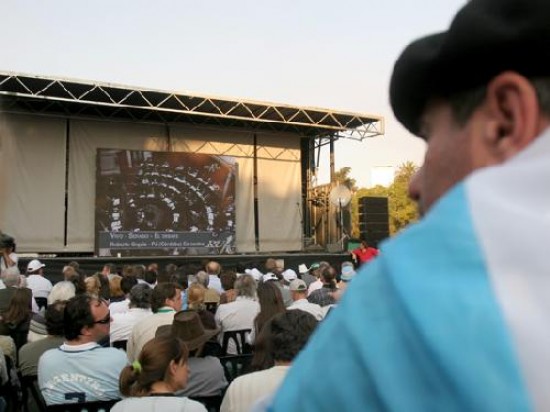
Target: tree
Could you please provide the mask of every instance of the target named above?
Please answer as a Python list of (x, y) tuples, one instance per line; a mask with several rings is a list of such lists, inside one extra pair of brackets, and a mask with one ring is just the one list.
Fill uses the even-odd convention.
[(342, 184), (349, 188), (352, 192), (357, 191), (356, 180), (349, 176), (351, 169), (350, 167), (344, 167), (335, 172), (334, 177), (336, 183)]
[(408, 193), (408, 187), (411, 179), (418, 169), (416, 165), (410, 161), (401, 165), (398, 169), (393, 183), (389, 188), (389, 202), (390, 230), (391, 234), (395, 234), (408, 225), (418, 220), (418, 211), (416, 203), (409, 198)]

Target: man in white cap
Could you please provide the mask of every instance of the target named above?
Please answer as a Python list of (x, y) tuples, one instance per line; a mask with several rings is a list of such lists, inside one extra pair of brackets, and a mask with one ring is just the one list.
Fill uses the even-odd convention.
[(313, 315), (317, 321), (323, 320), (325, 313), (319, 304), (311, 303), (307, 300), (307, 288), (306, 283), (300, 279), (296, 279), (291, 282), (289, 287), (292, 295), (293, 303), (286, 309), (290, 310), (294, 310), (298, 309), (309, 313)]
[[(26, 281), (27, 283), (27, 287), (31, 289), (35, 298), (37, 302), (40, 307), (46, 306), (47, 299), (53, 287), (51, 281), (44, 277), (44, 268), (46, 265), (41, 262), (37, 259), (34, 259), (29, 262), (27, 266), (27, 277)], [(40, 304), (43, 300), (44, 305)]]

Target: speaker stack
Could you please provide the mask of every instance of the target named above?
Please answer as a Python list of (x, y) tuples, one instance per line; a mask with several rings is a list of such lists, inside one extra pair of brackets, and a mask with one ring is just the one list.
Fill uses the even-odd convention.
[(359, 212), (359, 222), (360, 238), (367, 241), (370, 246), (377, 247), (380, 242), (388, 237), (389, 237), (389, 222), (388, 199), (387, 197), (363, 197), (358, 200)]

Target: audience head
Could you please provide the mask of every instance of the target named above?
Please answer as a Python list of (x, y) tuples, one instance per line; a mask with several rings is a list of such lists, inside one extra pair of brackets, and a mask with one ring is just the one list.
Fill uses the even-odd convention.
[(187, 294), (188, 304), (188, 308), (192, 310), (204, 310), (204, 303), (206, 288), (202, 285), (198, 283), (194, 283), (189, 286)]
[(151, 309), (151, 304), (153, 291), (148, 285), (144, 284), (137, 284), (130, 290), (129, 297), (130, 301), (129, 303), (129, 307), (132, 308)]
[(299, 310), (289, 310), (274, 316), (271, 320), (267, 322), (262, 331), (265, 335), (266, 342), (266, 346), (272, 357), (275, 363), (287, 363), (291, 362), (307, 343), (308, 340), (318, 323), (314, 316), (307, 312)]
[(123, 278), (119, 275), (113, 275), (109, 280), (109, 285), (110, 297), (113, 298), (120, 298), (124, 296), (125, 296), (125, 294), (122, 289), (121, 287), (121, 283)]
[(116, 274), (116, 265), (115, 265), (112, 263), (108, 263), (103, 266), (101, 273), (103, 276), (107, 276), (111, 274)]
[(334, 268), (332, 266), (328, 265), (329, 266), (322, 266), (320, 269), (320, 278), (323, 284), (324, 285), (331, 288), (331, 289), (335, 289), (337, 288), (335, 278), (336, 280), (336, 272)]
[(182, 305), (181, 290), (177, 284), (173, 283), (161, 283), (156, 286), (153, 290), (152, 296), (151, 307), (153, 312), (157, 313), (159, 309), (166, 306), (170, 307), (177, 311), (180, 310)]
[(269, 281), (260, 284), (257, 289), (257, 294), (260, 305), (260, 311), (254, 321), (256, 333), (260, 332), (266, 322), (278, 313), (284, 312), (285, 308), (281, 291), (275, 282)]
[[(237, 275), (235, 271), (231, 270), (224, 270), (221, 274), (220, 276), (222, 288), (226, 291), (229, 290), (234, 289), (234, 285), (237, 278)], [(244, 269), (243, 272), (241, 273), (244, 273)]]
[(299, 279), (295, 279), (290, 283), (289, 288), (291, 292), (293, 301), (299, 300), (302, 299), (306, 299), (308, 288), (306, 284), (303, 280)]
[(131, 396), (135, 397), (146, 396), (152, 392), (152, 388), (154, 384), (161, 382), (165, 384), (167, 388), (174, 392), (184, 388), (187, 384), (188, 374), (187, 364), (188, 356), (188, 351), (183, 341), (170, 335), (156, 337), (145, 344), (138, 357), (137, 361), (123, 369), (120, 376), (119, 385), (121, 394), (127, 397)]
[(87, 294), (95, 296), (99, 296), (100, 289), (101, 287), (101, 283), (97, 273), (91, 276), (90, 276), (85, 279), (86, 291)]
[(111, 318), (107, 303), (103, 299), (85, 294), (80, 294), (72, 298), (68, 301), (64, 310), (64, 333), (66, 341), (78, 341), (78, 343), (84, 343), (97, 342), (109, 335)]
[(33, 259), (28, 263), (26, 273), (29, 274), (43, 274), (43, 269), (46, 265), (41, 262), (37, 259)]
[(66, 281), (60, 281), (53, 286), (47, 299), (48, 301), (48, 305), (50, 305), (57, 301), (66, 301), (75, 296), (75, 286), (72, 282)]
[(208, 288), (209, 282), (209, 275), (204, 271), (200, 271), (196, 273), (195, 278), (195, 282), (201, 285), (206, 288)]
[(210, 275), (214, 275), (218, 276), (220, 274), (221, 270), (221, 266), (218, 262), (214, 261), (209, 261), (206, 265), (205, 270), (206, 268), (206, 272)]
[(53, 336), (64, 336), (64, 311), (67, 301), (57, 301), (48, 305), (45, 314), (46, 328), (48, 335)]
[(11, 298), (7, 309), (2, 314), (2, 322), (8, 324), (16, 325), (29, 320), (32, 312), (31, 309), (32, 308), (31, 304), (32, 294), (29, 289), (17, 288)]
[(144, 274), (146, 270), (145, 266), (141, 264), (137, 264), (139, 265), (134, 265), (134, 273), (136, 278), (138, 279), (142, 279), (144, 278)]
[(133, 277), (135, 276), (134, 269), (135, 266), (133, 265), (124, 265), (123, 267), (121, 276), (124, 277)]
[(128, 276), (130, 277), (123, 277), (120, 282), (120, 287), (124, 295), (128, 295), (133, 287), (138, 284), (137, 278), (133, 276)]
[(6, 287), (18, 287), (20, 284), (20, 274), (19, 270), (17, 266), (12, 266), (2, 271), (2, 279)]
[(157, 273), (156, 271), (148, 270), (144, 272), (144, 278), (143, 280), (150, 285), (155, 285), (155, 284), (157, 280)]
[(252, 276), (246, 274), (239, 277), (235, 282), (235, 289), (238, 296), (251, 298), (256, 299), (256, 289), (257, 287), (256, 282)]
[(66, 265), (72, 267), (77, 271), (79, 271), (80, 267), (79, 263), (76, 261), (71, 261)]

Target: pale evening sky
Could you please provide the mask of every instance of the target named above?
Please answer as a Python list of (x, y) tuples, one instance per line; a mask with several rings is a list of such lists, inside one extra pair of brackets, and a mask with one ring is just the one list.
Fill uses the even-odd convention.
[[(280, 1), (272, 2), (236, 0), (232, 1), (145, 0), (96, 0), (88, 2), (69, 0), (2, 0), (0, 4), (1, 26), (0, 70), (131, 85), (141, 87), (326, 108), (382, 115), (387, 123), (385, 136), (361, 142), (340, 140), (336, 144), (336, 168), (349, 166), (360, 186), (369, 186), (372, 166), (396, 166), (408, 160), (421, 164), (425, 147), (423, 142), (409, 135), (394, 119), (388, 101), (388, 85), (394, 61), (408, 42), (422, 35), (445, 29), (455, 13), (466, 0), (424, 0), (420, 2), (402, 0)], [(323, 166), (319, 181), (327, 181), (328, 167)]]

